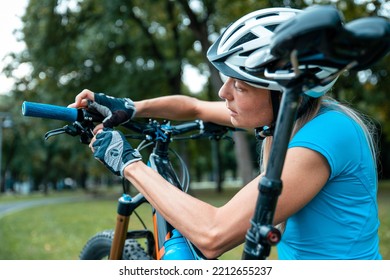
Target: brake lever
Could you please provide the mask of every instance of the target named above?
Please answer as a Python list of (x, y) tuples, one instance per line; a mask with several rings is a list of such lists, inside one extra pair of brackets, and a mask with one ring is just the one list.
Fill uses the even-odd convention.
[(61, 134), (65, 133), (70, 135), (72, 136), (76, 136), (78, 135), (78, 131), (76, 127), (72, 125), (67, 125), (62, 128), (55, 129), (50, 131), (45, 134), (45, 140), (47, 140), (51, 137)]
[(81, 124), (78, 122), (74, 122), (73, 124), (64, 126), (64, 127), (52, 130), (45, 133), (45, 135), (44, 139), (47, 140), (51, 137), (61, 134), (65, 133), (72, 136), (80, 136), (80, 141), (84, 144), (89, 144), (94, 135), (93, 134), (91, 126), (87, 124), (85, 127)]
[[(93, 124), (90, 122), (78, 123), (80, 122), (74, 122), (72, 125), (75, 130), (76, 128), (76, 134), (74, 135), (70, 134), (73, 133), (73, 130), (70, 130), (68, 134), (72, 135), (73, 136), (80, 135), (80, 142), (84, 144), (89, 144), (91, 140), (94, 136), (93, 131)], [(84, 127), (83, 125), (84, 123)]]
[(50, 137), (51, 137), (61, 134), (65, 133), (66, 129), (66, 125), (65, 127), (52, 130), (51, 130), (47, 132), (46, 131), (44, 138), (46, 142)]

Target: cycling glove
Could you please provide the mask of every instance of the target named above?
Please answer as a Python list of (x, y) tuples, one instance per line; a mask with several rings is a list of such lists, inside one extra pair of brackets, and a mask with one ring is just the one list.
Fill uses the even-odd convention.
[(137, 149), (132, 148), (122, 133), (118, 131), (113, 130), (109, 128), (104, 128), (102, 132), (98, 133), (96, 136), (96, 140), (93, 144), (94, 152), (94, 157), (99, 160), (112, 172), (116, 175), (123, 177), (123, 171), (126, 166), (134, 162), (142, 159), (141, 155)]

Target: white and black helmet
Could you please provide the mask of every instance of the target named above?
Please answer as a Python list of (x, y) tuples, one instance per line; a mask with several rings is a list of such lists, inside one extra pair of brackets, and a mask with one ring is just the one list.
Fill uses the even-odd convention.
[[(290, 8), (269, 8), (252, 12), (244, 16), (228, 26), (208, 51), (207, 56), (210, 62), (219, 70), (222, 75), (239, 79), (244, 81), (253, 86), (281, 92), (283, 88), (276, 80), (257, 73), (248, 72), (245, 67), (248, 60), (253, 60), (254, 56), (259, 59), (270, 59), (266, 55), (258, 56), (259, 52), (265, 54), (269, 53), (270, 43), (276, 27), (281, 23), (293, 17), (303, 11)], [(335, 69), (316, 65), (306, 65), (305, 68), (312, 68), (318, 78), (323, 79), (335, 74)], [(305, 92), (306, 95), (316, 98), (322, 95), (332, 87), (336, 80), (336, 77), (327, 84), (323, 86), (317, 86)], [(260, 64), (264, 61), (257, 61)]]

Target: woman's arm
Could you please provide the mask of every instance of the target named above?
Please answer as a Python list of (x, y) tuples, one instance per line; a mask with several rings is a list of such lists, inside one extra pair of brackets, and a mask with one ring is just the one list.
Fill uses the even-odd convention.
[(232, 126), (229, 113), (223, 101), (203, 101), (196, 98), (180, 95), (169, 95), (171, 96), (166, 96), (134, 102), (136, 109), (136, 117), (146, 117), (163, 118), (171, 120), (182, 120), (199, 119), (206, 121), (228, 126)]
[(229, 202), (224, 206), (218, 208), (191, 196), (175, 187), (162, 178), (159, 174), (141, 162), (135, 162), (125, 168), (124, 175), (145, 197), (162, 216), (192, 242), (207, 258), (212, 259), (233, 248), (243, 242), (246, 232), (249, 227), (249, 222), (252, 215), (257, 195), (257, 180), (255, 180), (245, 187), (245, 191), (241, 191)]
[[(231, 200), (221, 207), (215, 207), (197, 199), (179, 190), (164, 180), (161, 176), (141, 162), (136, 162), (126, 167), (124, 174), (157, 210), (161, 214), (186, 237), (197, 246), (207, 258), (215, 258), (243, 242), (256, 206), (258, 195), (258, 183), (261, 176), (259, 176), (239, 191)], [(278, 224), (284, 221), (307, 204), (321, 189), (325, 185), (330, 173), (329, 167), (323, 156), (316, 152), (305, 148), (290, 148), (287, 154), (282, 177), (283, 189), (278, 201), (273, 223)]]
[[(217, 123), (218, 124), (228, 126), (232, 126), (229, 113), (223, 101), (217, 101), (213, 102), (209, 101), (203, 101), (196, 98), (182, 95), (172, 95), (149, 99), (133, 102), (136, 109), (136, 117), (164, 118), (170, 120), (185, 120), (200, 119), (204, 121)], [(75, 98), (75, 102), (69, 105), (69, 107), (79, 108), (80, 107), (87, 107), (89, 101), (95, 101), (95, 93), (87, 89), (83, 89)]]

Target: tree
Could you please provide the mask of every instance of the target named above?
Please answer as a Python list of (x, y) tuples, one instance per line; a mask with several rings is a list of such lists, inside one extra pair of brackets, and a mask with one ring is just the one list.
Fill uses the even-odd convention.
[[(28, 48), (23, 54), (15, 54), (15, 62), (8, 67), (8, 73), (12, 74), (12, 69), (23, 63), (28, 63), (32, 69), (31, 74), (18, 81), (13, 96), (19, 105), (24, 99), (46, 103), (65, 105), (71, 102), (76, 92), (83, 88), (91, 88), (117, 96), (130, 96), (136, 100), (173, 93), (178, 94), (189, 93), (182, 83), (182, 68), (185, 63), (198, 63), (203, 55), (193, 49), (195, 38), (191, 30), (186, 27), (184, 10), (191, 12), (190, 17), (196, 16), (184, 0), (180, 5), (172, 1), (115, 1), (103, 2), (86, 0), (70, 6), (74, 2), (64, 1), (60, 2), (48, 0), (42, 1), (31, 0), (23, 20), (25, 24), (22, 31), (23, 38)], [(37, 159), (32, 171), (38, 183), (49, 180), (38, 175), (44, 173), (46, 178), (50, 172), (39, 172), (39, 166), (53, 166), (54, 162), (60, 163), (59, 158), (70, 160), (78, 155), (81, 149), (73, 147), (65, 140), (57, 139), (58, 146), (50, 142), (45, 150), (37, 135), (42, 135), (55, 124), (46, 121), (47, 125), (37, 125), (38, 129), (26, 132), (26, 142), (33, 143), (38, 147), (30, 157)], [(64, 174), (75, 173), (69, 166), (57, 166), (56, 168), (62, 170)], [(208, 39), (207, 33), (201, 33), (203, 41)], [(39, 121), (30, 119), (25, 121), (31, 124)], [(202, 28), (207, 27), (204, 22)]]

